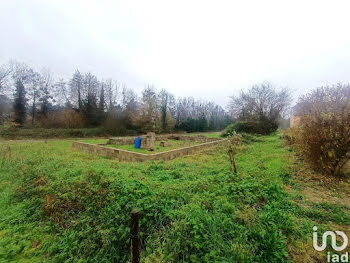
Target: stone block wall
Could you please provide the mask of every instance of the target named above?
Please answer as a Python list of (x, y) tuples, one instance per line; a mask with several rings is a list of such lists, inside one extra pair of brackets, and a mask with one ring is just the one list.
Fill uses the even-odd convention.
[[(210, 138), (203, 136), (193, 136), (179, 135), (175, 135), (175, 137), (179, 137), (179, 140), (191, 141), (201, 143), (211, 142), (220, 140), (221, 139), (214, 138)], [(170, 135), (170, 137), (172, 136), (174, 135)]]
[(164, 152), (157, 153), (151, 154), (145, 154), (119, 149), (104, 146), (100, 145), (86, 143), (75, 141), (72, 142), (72, 148), (78, 150), (89, 153), (91, 153), (106, 157), (113, 159), (117, 159), (121, 161), (136, 162), (141, 162), (151, 160), (171, 160), (182, 156), (189, 155), (209, 147), (225, 143), (227, 139), (217, 139), (214, 141), (207, 142), (192, 146), (176, 149)]
[[(156, 135), (156, 141), (160, 141), (170, 139), (176, 139), (190, 141), (201, 143), (210, 142), (220, 140), (216, 138), (210, 138), (203, 136), (189, 136), (181, 134), (163, 134), (161, 135)], [(128, 137), (113, 137), (108, 140), (107, 144), (120, 145), (133, 145), (135, 139), (139, 136), (132, 136)], [(146, 135), (141, 135), (142, 140), (145, 141), (146, 139)]]

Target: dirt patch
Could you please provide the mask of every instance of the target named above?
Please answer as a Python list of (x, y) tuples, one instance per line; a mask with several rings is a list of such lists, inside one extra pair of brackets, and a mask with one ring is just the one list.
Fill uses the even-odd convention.
[(312, 187), (306, 186), (302, 192), (301, 193), (305, 196), (305, 200), (308, 201), (315, 203), (319, 203), (324, 202), (342, 205), (347, 206), (350, 210), (350, 196), (348, 193), (347, 195), (343, 194), (342, 193), (342, 197), (338, 197), (338, 192), (334, 193), (334, 191), (329, 189), (325, 189), (324, 187)]
[(323, 263), (327, 262), (327, 258), (325, 254), (326, 253), (316, 251), (313, 247), (312, 242), (312, 240), (308, 240), (310, 241), (301, 242), (294, 245), (290, 244), (289, 242), (288, 249), (289, 255), (292, 262), (313, 263)]
[[(350, 208), (350, 177), (337, 177), (324, 175), (313, 172), (310, 168), (304, 167), (300, 169), (294, 179), (301, 192), (305, 198), (305, 200), (315, 203), (319, 203), (324, 202), (338, 204), (346, 206)], [(292, 190), (287, 188), (288, 191)]]

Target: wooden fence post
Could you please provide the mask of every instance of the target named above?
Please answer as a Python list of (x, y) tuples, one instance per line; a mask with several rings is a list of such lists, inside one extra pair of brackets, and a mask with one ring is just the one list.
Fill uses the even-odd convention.
[(131, 263), (139, 263), (140, 261), (140, 244), (139, 225), (139, 210), (135, 209), (131, 211), (131, 219), (130, 234), (130, 238), (131, 258)]
[(230, 158), (232, 170), (232, 171), (235, 175), (237, 172), (237, 170), (234, 158), (234, 151), (231, 149), (233, 148), (229, 149), (228, 153)]

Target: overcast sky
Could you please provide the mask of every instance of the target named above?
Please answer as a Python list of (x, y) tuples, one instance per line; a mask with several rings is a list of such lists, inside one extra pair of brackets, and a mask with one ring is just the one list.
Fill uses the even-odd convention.
[(83, 72), (90, 71), (101, 78), (111, 77), (138, 91), (148, 84), (152, 84), (159, 89), (164, 88), (177, 96), (192, 96), (216, 102), (225, 105), (228, 96), (259, 82), (268, 81), (294, 89), (296, 97), (317, 86), (341, 82), (350, 82), (350, 1), (293, 0), (289, 1), (251, 1), (247, 0), (233, 1), (168, 1), (164, 0), (154, 1), (56, 0), (0, 0), (0, 62), (12, 58), (23, 61), (37, 68), (48, 67), (59, 77), (69, 78), (76, 68)]

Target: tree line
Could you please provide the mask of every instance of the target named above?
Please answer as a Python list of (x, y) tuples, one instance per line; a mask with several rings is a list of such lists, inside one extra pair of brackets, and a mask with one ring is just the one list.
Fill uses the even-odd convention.
[(222, 130), (230, 121), (229, 116), (222, 107), (214, 103), (195, 99), (191, 97), (176, 97), (165, 89), (157, 90), (153, 85), (147, 85), (139, 95), (132, 89), (110, 78), (106, 79), (100, 79), (90, 72), (84, 73), (76, 70), (69, 79), (56, 79), (50, 70), (46, 69), (39, 71), (23, 63), (14, 60), (0, 66), (0, 124), (8, 122), (14, 123), (18, 126), (54, 128), (70, 128), (103, 127), (107, 132), (115, 134), (126, 134), (151, 131), (158, 132), (170, 132), (176, 130), (183, 130), (189, 132)]

